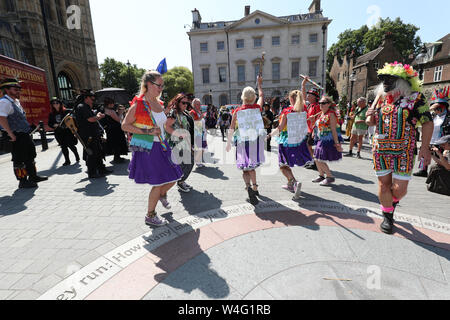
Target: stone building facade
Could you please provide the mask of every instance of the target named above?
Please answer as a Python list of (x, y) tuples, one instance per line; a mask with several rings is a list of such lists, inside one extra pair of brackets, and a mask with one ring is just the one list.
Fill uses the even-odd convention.
[(250, 7), (246, 6), (244, 18), (236, 21), (222, 21), (202, 23), (199, 10), (194, 9), (193, 14), (193, 25), (188, 34), (190, 39), (195, 95), (201, 99), (204, 104), (212, 103), (218, 106), (228, 104), (241, 103), (241, 92), (244, 87), (249, 86), (256, 87), (256, 77), (259, 71), (262, 54), (265, 51), (265, 61), (263, 67), (264, 88), (266, 97), (282, 97), (290, 91), (300, 87), (299, 74), (309, 75), (316, 83), (325, 83), (325, 73), (327, 45), (327, 27), (332, 21), (322, 15), (320, 8), (320, 1), (315, 0), (311, 5), (307, 14), (300, 14), (282, 17), (277, 17), (258, 10), (250, 13)]
[[(47, 18), (50, 41), (53, 53), (55, 71), (59, 90), (59, 96), (66, 100), (72, 100), (79, 89), (88, 88), (95, 90), (101, 89), (101, 83), (91, 16), (89, 0), (44, 0), (44, 8)], [(44, 69), (46, 72), (50, 96), (56, 95), (54, 85), (41, 8), (40, 0), (0, 0), (0, 53), (15, 59)], [(76, 21), (79, 16), (79, 23), (68, 24), (66, 20)]]
[(427, 97), (431, 97), (432, 93), (435, 88), (449, 86), (450, 84), (450, 34), (447, 35), (435, 42), (426, 44), (426, 55), (420, 59), (416, 58), (412, 65), (420, 71), (421, 78), (424, 82), (424, 90)]

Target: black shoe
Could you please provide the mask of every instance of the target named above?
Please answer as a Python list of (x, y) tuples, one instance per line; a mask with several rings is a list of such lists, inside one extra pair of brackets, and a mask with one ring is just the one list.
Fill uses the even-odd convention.
[(249, 200), (252, 205), (256, 206), (259, 202), (259, 201), (256, 196), (256, 192), (250, 187), (247, 188), (247, 189), (249, 197)]
[(48, 177), (42, 176), (41, 176), (35, 175), (37, 176), (33, 176), (29, 178), (29, 180), (37, 183), (40, 182), (48, 180)]
[(71, 164), (70, 161), (65, 161), (67, 162), (64, 162), (62, 166), (69, 166)]
[(383, 212), (384, 219), (380, 226), (380, 230), (384, 233), (388, 234), (392, 234), (393, 232), (394, 219), (393, 217), (394, 213), (387, 213)]
[(104, 175), (112, 174), (113, 172), (114, 171), (104, 168), (102, 169), (100, 169), (98, 170), (99, 174)]
[(357, 152), (357, 157), (358, 159), (362, 159), (361, 154), (360, 156), (360, 152)]
[(113, 163), (119, 163), (117, 164), (123, 163), (127, 160), (125, 159), (120, 157), (118, 158), (114, 158)]
[(38, 186), (36, 182), (25, 179), (21, 180), (20, 179), (19, 188), (23, 189), (21, 188), (34, 188), (38, 187)]
[(427, 171), (423, 170), (421, 170), (415, 173), (413, 173), (413, 176), (422, 177), (428, 177), (428, 175)]
[(351, 152), (350, 152), (346, 154), (345, 153), (344, 157), (353, 157), (353, 153)]
[(88, 174), (88, 179), (94, 179), (103, 178), (104, 176), (105, 175), (94, 173), (96, 174)]

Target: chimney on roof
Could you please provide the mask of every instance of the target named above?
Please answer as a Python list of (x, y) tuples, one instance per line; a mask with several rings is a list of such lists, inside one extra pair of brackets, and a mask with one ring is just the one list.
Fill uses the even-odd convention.
[(321, 11), (321, 1), (319, 0), (313, 0), (309, 8), (309, 13), (320, 13)]
[(249, 15), (250, 13), (250, 6), (248, 5), (246, 6), (245, 7), (245, 17)]
[(383, 37), (383, 41), (381, 46), (384, 47), (389, 46), (393, 46), (393, 36), (392, 32), (386, 32), (386, 33)]

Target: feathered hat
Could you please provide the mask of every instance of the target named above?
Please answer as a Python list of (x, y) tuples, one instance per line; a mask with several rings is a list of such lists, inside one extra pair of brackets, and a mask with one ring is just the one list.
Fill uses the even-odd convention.
[(448, 107), (449, 106), (450, 94), (450, 86), (448, 86), (441, 89), (435, 89), (432, 95), (431, 100), (431, 104), (437, 104), (435, 103), (444, 104)]
[(406, 80), (411, 86), (412, 91), (419, 92), (422, 86), (422, 82), (419, 78), (418, 72), (413, 69), (413, 67), (407, 64), (404, 65), (397, 62), (391, 63), (386, 63), (383, 68), (377, 71), (379, 78), (381, 78), (385, 75), (397, 77)]

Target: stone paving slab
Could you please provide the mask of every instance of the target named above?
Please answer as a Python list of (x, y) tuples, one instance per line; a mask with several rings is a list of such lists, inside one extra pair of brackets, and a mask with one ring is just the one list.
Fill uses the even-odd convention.
[[(38, 149), (37, 165), (39, 173), (50, 176), (50, 180), (39, 184), (38, 190), (18, 190), (9, 155), (0, 155), (0, 255), (0, 274), (7, 265), (17, 264), (13, 273), (8, 273), (9, 282), (0, 278), (0, 292), (14, 292), (6, 297), (19, 296), (20, 291), (27, 295), (35, 291), (32, 284), (25, 290), (10, 290), (11, 286), (25, 276), (39, 274), (43, 278), (37, 282), (40, 291), (45, 292), (53, 286), (55, 281), (70, 278), (73, 268), (83, 268), (114, 248), (122, 245), (151, 230), (143, 224), (149, 188), (132, 182), (127, 177), (127, 163), (113, 166), (109, 164), (113, 157), (108, 157), (106, 163), (114, 169), (114, 174), (102, 179), (88, 181), (84, 162), (61, 168), (63, 160), (60, 150), (55, 142), (51, 142), (49, 150), (42, 152)], [(174, 189), (168, 193), (173, 209), (167, 210), (158, 205), (157, 211), (172, 222), (185, 223), (197, 218), (203, 219), (199, 214), (215, 209), (245, 204), (246, 197), (241, 176), (234, 164), (223, 164), (219, 162), (215, 164), (207, 164), (207, 168), (197, 168), (187, 182), (195, 187), (190, 194), (181, 193)], [(295, 175), (303, 181), (303, 205), (309, 201), (312, 210), (313, 203), (327, 203), (331, 206), (342, 206), (359, 209), (371, 208), (373, 216), (378, 214), (377, 185), (370, 160), (346, 159), (342, 162), (331, 166), (337, 177), (336, 187), (324, 188), (308, 182), (316, 176), (316, 172), (299, 168), (294, 169)], [(406, 220), (400, 220), (445, 233), (449, 231), (450, 219), (448, 215), (448, 197), (427, 192), (423, 178), (414, 177), (409, 189), (409, 194), (399, 207)], [(267, 202), (290, 201), (292, 195), (279, 187), (285, 183), (276, 166), (258, 169), (258, 180), (261, 194)], [(209, 136), (209, 144), (215, 152), (214, 159), (222, 159), (224, 145), (219, 137)], [(277, 159), (277, 151), (274, 147), (270, 158)], [(363, 151), (363, 157), (369, 159), (369, 152)], [(27, 260), (33, 262), (28, 266), (24, 266)], [(233, 152), (226, 157), (233, 159)], [(427, 210), (422, 209), (422, 204), (426, 204)]]

